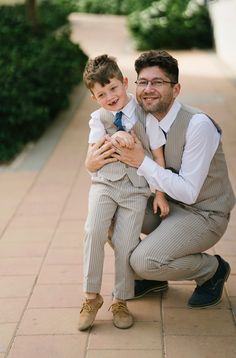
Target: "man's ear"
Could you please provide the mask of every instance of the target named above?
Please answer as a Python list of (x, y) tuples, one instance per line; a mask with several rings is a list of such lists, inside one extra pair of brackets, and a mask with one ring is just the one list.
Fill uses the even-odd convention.
[(181, 86), (178, 82), (175, 86), (174, 84), (173, 93), (174, 98), (175, 98), (179, 95), (181, 88)]

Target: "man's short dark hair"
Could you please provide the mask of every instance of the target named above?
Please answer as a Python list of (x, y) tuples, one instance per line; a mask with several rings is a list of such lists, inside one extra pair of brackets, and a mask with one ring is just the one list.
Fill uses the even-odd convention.
[(151, 51), (144, 52), (136, 59), (135, 64), (135, 69), (138, 75), (139, 75), (140, 71), (147, 67), (157, 66), (165, 72), (165, 73), (172, 82), (178, 83), (179, 72), (177, 60), (173, 57), (167, 52), (163, 50), (157, 51), (159, 50), (149, 50)]

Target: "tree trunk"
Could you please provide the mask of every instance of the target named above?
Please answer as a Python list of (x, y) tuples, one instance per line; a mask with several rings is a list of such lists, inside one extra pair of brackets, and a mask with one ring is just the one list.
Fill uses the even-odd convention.
[(37, 0), (26, 0), (26, 9), (27, 17), (29, 20), (34, 30), (36, 30), (38, 26), (37, 10), (36, 1)]

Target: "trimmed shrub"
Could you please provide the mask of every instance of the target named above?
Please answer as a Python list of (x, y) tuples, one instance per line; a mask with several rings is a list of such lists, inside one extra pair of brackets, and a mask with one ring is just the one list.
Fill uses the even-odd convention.
[(159, 48), (179, 49), (202, 48), (211, 48), (213, 45), (213, 31), (207, 7), (205, 5), (201, 5), (195, 0), (161, 0), (157, 1), (154, 1), (151, 6), (140, 12), (135, 12), (130, 15), (128, 19), (128, 26), (136, 42), (137, 49), (144, 50)]
[[(5, 162), (11, 160), (27, 142), (38, 139), (55, 118), (58, 112), (68, 106), (68, 97), (73, 87), (82, 80), (82, 74), (87, 58), (79, 46), (71, 43), (69, 29), (62, 31), (58, 34), (48, 31), (48, 28), (55, 29), (58, 24), (62, 25), (66, 21), (61, 14), (59, 19), (55, 16), (51, 23), (47, 17), (48, 26), (42, 27), (42, 20), (40, 30), (34, 33), (30, 25), (26, 20), (24, 6), (19, 5), (12, 7), (4, 6), (0, 8), (0, 40), (1, 44), (0, 59), (0, 85), (1, 89), (0, 96), (0, 162)], [(47, 12), (44, 8), (45, 14), (41, 18), (45, 19)], [(65, 11), (65, 16), (69, 15)], [(45, 6), (46, 2), (41, 3)]]

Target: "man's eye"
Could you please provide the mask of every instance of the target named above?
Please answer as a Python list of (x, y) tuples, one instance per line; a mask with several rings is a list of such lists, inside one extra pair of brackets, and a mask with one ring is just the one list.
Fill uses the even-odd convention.
[(163, 81), (161, 80), (154, 80), (153, 82), (152, 80), (152, 85), (155, 86), (159, 86), (163, 84)]
[(138, 81), (138, 84), (142, 86), (146, 86), (148, 82), (143, 80), (142, 81)]

